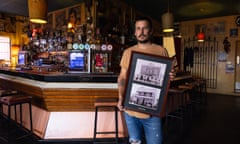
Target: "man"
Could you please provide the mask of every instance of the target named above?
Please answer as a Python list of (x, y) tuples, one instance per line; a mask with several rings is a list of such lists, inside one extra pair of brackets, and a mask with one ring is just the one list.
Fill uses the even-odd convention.
[[(134, 33), (137, 40), (137, 44), (125, 50), (122, 57), (120, 65), (121, 66), (121, 70), (118, 79), (119, 99), (118, 103), (118, 107), (119, 109), (124, 111), (124, 114), (128, 130), (129, 136), (129, 142), (132, 144), (141, 144), (143, 136), (142, 137), (143, 130), (144, 128), (145, 136), (145, 137), (147, 144), (162, 144), (161, 122), (161, 118), (160, 117), (152, 116), (147, 114), (129, 110), (123, 109), (124, 90), (126, 82), (127, 77), (127, 73), (130, 62), (131, 57), (131, 53), (132, 51), (136, 51), (145, 53), (150, 54), (156, 54), (160, 56), (164, 56), (168, 57), (168, 54), (166, 49), (158, 45), (154, 44), (151, 42), (151, 38), (153, 31), (152, 24), (151, 20), (145, 17), (143, 17), (138, 19), (135, 22), (135, 33)], [(174, 75), (172, 71), (169, 75), (170, 75), (170, 79), (173, 79)]]

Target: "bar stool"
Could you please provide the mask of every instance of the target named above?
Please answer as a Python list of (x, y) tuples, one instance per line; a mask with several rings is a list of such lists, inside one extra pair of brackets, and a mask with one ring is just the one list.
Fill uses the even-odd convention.
[(187, 100), (186, 102), (187, 110), (191, 111), (190, 112), (190, 117), (192, 120), (193, 114), (193, 108), (195, 105), (196, 103), (197, 105), (196, 98), (196, 90), (195, 92), (196, 88), (196, 83), (194, 82), (190, 82), (192, 83), (182, 84), (184, 85), (179, 85), (178, 88), (187, 89)]
[[(168, 125), (168, 120), (169, 118), (173, 118), (177, 119), (181, 121), (181, 128), (183, 128), (184, 121), (185, 103), (187, 99), (186, 95), (187, 91), (187, 89), (181, 88), (169, 88), (168, 93), (168, 103), (166, 119), (166, 125)], [(174, 103), (178, 102), (177, 103), (177, 104)]]
[[(109, 140), (108, 142), (97, 142), (96, 140), (97, 134), (115, 134), (115, 142), (110, 142), (110, 143), (114, 143), (118, 144), (118, 114), (117, 99), (97, 99), (94, 105), (95, 105), (95, 112), (94, 129), (93, 142), (94, 144), (97, 143), (109, 143)], [(97, 128), (98, 112), (100, 108), (107, 111), (112, 110), (114, 110), (115, 114), (115, 131), (97, 131)]]
[[(17, 90), (5, 88), (0, 88), (0, 97), (10, 96), (11, 95), (15, 95), (19, 94)], [(14, 107), (15, 109), (16, 112), (16, 107)], [(15, 112), (15, 116), (16, 118), (16, 114)], [(2, 109), (1, 108), (1, 110), (2, 110)]]
[(196, 80), (198, 95), (199, 93), (198, 97), (199, 95), (199, 103), (205, 105), (207, 104), (207, 99), (206, 95), (207, 89), (206, 79), (194, 79)]
[(0, 97), (11, 95), (19, 94), (18, 93), (18, 91), (13, 89), (0, 89)]
[[(8, 96), (0, 97), (1, 111), (1, 113), (2, 115), (7, 117), (8, 125), (8, 134), (7, 132), (8, 137), (6, 141), (9, 141), (10, 135), (10, 128), (9, 128), (11, 120), (11, 106), (14, 106), (15, 118), (15, 122), (17, 122), (17, 114), (16, 106), (19, 105), (20, 107), (20, 126), (23, 127), (22, 122), (22, 104), (28, 104), (29, 106), (29, 110), (30, 126), (30, 133), (29, 133), (26, 135), (22, 136), (16, 139), (19, 139), (26, 136), (32, 136), (33, 131), (32, 124), (32, 111), (31, 102), (32, 98), (31, 96), (21, 95), (10, 95)], [(3, 110), (3, 105), (6, 105), (8, 110), (6, 115), (4, 115)]]

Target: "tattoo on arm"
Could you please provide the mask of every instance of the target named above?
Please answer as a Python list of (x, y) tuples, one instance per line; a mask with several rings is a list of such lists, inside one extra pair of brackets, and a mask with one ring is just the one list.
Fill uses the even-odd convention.
[(119, 86), (125, 86), (125, 80), (124, 79), (120, 79), (118, 83)]

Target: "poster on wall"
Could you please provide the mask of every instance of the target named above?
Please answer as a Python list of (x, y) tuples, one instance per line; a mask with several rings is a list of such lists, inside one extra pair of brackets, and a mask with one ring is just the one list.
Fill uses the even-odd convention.
[(234, 65), (229, 61), (230, 62), (226, 62), (225, 69), (226, 73), (234, 73)]
[(238, 33), (238, 29), (236, 28), (232, 29), (230, 29), (230, 37), (235, 38), (236, 37), (237, 39)]
[(226, 52), (222, 51), (218, 53), (218, 61), (221, 62), (226, 62), (227, 60), (227, 56), (228, 56)]

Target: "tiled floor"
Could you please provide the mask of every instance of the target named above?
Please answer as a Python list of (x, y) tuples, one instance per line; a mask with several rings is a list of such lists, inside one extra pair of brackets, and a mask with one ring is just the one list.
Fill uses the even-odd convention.
[[(208, 94), (208, 104), (202, 107), (200, 112), (198, 108), (194, 111), (192, 119), (186, 118), (183, 129), (180, 129), (178, 121), (174, 120), (169, 121), (169, 125), (170, 126), (166, 127), (164, 118), (163, 121), (164, 144), (240, 144), (240, 96), (219, 95), (213, 94)], [(43, 142), (36, 138), (27, 137), (20, 140), (11, 142), (11, 144), (87, 144), (92, 142), (86, 141), (78, 141), (80, 140), (69, 141), (61, 142), (63, 141)], [(5, 121), (1, 120), (0, 129), (0, 136), (6, 135), (6, 129), (3, 129), (6, 125)], [(14, 129), (15, 135), (10, 139), (15, 139), (16, 135), (21, 136), (24, 132), (12, 125), (11, 129)], [(7, 142), (4, 142), (0, 137), (0, 144), (7, 144)], [(122, 141), (121, 143), (127, 143)]]

